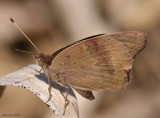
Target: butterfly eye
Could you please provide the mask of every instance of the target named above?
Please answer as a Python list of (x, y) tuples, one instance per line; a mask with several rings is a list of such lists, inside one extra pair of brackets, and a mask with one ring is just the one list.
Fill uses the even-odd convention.
[(39, 57), (43, 62), (46, 62), (46, 56), (44, 54), (40, 54)]
[(44, 63), (44, 61), (41, 57), (40, 55), (35, 55), (34, 57), (37, 64), (41, 66), (42, 67)]
[(45, 56), (42, 57), (44, 62), (47, 62), (47, 60)]

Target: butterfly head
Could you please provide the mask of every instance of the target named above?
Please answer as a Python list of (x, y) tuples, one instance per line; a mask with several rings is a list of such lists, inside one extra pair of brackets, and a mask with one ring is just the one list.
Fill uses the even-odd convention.
[(42, 66), (47, 65), (49, 66), (50, 64), (50, 55), (46, 55), (42, 53), (38, 54), (35, 54), (33, 55), (35, 59), (36, 63), (42, 67)]

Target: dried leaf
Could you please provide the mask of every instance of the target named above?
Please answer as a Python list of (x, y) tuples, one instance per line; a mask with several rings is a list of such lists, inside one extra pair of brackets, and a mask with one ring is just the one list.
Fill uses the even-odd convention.
[[(47, 78), (44, 73), (39, 73), (38, 71), (41, 69), (40, 66), (36, 65), (29, 65), (15, 72), (9, 74), (5, 76), (0, 78), (0, 86), (6, 86), (11, 85), (15, 86), (22, 87), (29, 90), (35, 94), (44, 102), (46, 102), (49, 96), (48, 87), (49, 87), (48, 84)], [(52, 92), (52, 97), (50, 101), (47, 104), (50, 109), (55, 113), (58, 118), (63, 118), (61, 117), (68, 118), (77, 118), (79, 117), (78, 110), (77, 101), (75, 95), (72, 90), (70, 87), (68, 98), (69, 102), (69, 103), (66, 109), (66, 112), (64, 116), (63, 117), (63, 112), (65, 101), (63, 95), (65, 96), (66, 92), (65, 88), (63, 88), (54, 82), (52, 81), (51, 83), (52, 87), (51, 94)]]

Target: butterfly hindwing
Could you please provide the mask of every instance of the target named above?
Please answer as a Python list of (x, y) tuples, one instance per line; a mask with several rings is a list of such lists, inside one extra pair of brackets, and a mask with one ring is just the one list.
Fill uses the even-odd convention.
[(90, 100), (94, 100), (95, 99), (93, 94), (92, 91), (87, 91), (74, 88), (79, 94), (86, 98)]

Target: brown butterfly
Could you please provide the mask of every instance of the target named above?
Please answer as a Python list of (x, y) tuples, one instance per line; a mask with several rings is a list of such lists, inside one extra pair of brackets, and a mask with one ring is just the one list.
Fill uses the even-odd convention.
[[(66, 108), (67, 102), (68, 90), (68, 86), (66, 86), (66, 83), (76, 90), (79, 94), (86, 98), (90, 100), (94, 100), (94, 96), (91, 91), (104, 89), (113, 90), (120, 90), (124, 88), (128, 84), (130, 80), (130, 71), (132, 67), (132, 63), (135, 57), (144, 49), (146, 42), (146, 34), (141, 32), (120, 32), (108, 35), (102, 34), (97, 35), (93, 36), (80, 40), (60, 49), (52, 54), (51, 56), (41, 53), (33, 43), (33, 46), (40, 52), (34, 55), (35, 58), (38, 64), (41, 66), (48, 78), (49, 88), (49, 98), (47, 102), (51, 99), (51, 89), (50, 80), (54, 81), (63, 87), (67, 88), (67, 93), (65, 98), (64, 113)], [(10, 20), (16, 25), (13, 19)], [(29, 38), (25, 35), (30, 42), (31, 42)]]

